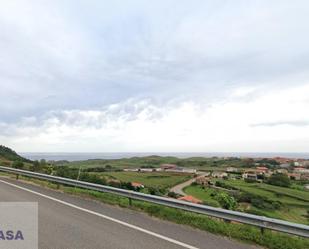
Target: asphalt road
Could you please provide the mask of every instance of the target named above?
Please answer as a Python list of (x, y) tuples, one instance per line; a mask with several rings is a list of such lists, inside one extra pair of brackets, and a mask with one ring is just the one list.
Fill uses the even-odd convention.
[(252, 249), (257, 247), (232, 240), (188, 227), (152, 218), (145, 214), (134, 211), (100, 203), (95, 201), (81, 198), (56, 191), (47, 189), (31, 184), (0, 177), (0, 202), (6, 202), (15, 201), (38, 202), (39, 210), (39, 248), (44, 249), (134, 249), (142, 249), (189, 248), (193, 249), (197, 248), (214, 249)]
[[(179, 184), (171, 188), (170, 191), (183, 196), (187, 195), (188, 194), (184, 193), (183, 189), (188, 186), (189, 186), (194, 182), (195, 182), (197, 177), (193, 178), (185, 182)], [(208, 173), (200, 172), (198, 173), (198, 177), (208, 176)]]

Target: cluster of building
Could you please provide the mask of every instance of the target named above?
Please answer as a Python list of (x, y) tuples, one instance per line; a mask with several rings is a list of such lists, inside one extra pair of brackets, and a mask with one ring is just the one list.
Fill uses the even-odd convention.
[[(210, 173), (209, 177), (214, 178), (221, 178), (223, 179), (232, 178), (258, 180), (267, 178), (271, 176), (272, 174), (277, 173), (285, 174), (292, 180), (309, 180), (309, 160), (301, 159), (292, 159), (286, 158), (277, 157), (269, 159), (276, 162), (276, 166), (265, 163), (260, 163), (258, 159), (254, 159), (258, 162), (254, 163), (255, 167), (245, 170), (241, 168), (233, 167), (227, 167), (225, 171), (214, 172)], [(204, 182), (209, 179), (205, 179)]]
[(272, 174), (277, 173), (285, 174), (292, 180), (309, 180), (309, 160), (301, 159), (294, 159), (278, 157), (274, 157), (276, 158), (271, 158), (279, 165), (273, 169), (262, 163), (255, 163), (256, 168), (245, 171), (242, 175), (242, 178), (247, 179), (251, 179), (256, 180), (270, 177)]
[[(258, 181), (269, 178), (273, 174), (278, 173), (285, 174), (292, 180), (309, 180), (309, 161), (307, 160), (299, 159), (295, 160), (291, 159), (282, 158), (278, 158), (280, 157), (272, 159), (277, 161), (278, 165), (276, 167), (272, 167), (260, 163), (256, 163), (255, 167), (247, 169), (240, 168), (234, 167), (228, 167), (223, 171), (217, 171), (209, 172), (201, 176), (197, 177), (195, 182), (200, 185), (206, 186), (209, 185), (213, 185), (213, 178), (226, 179), (246, 179), (251, 180)], [(305, 186), (309, 189), (309, 185)]]

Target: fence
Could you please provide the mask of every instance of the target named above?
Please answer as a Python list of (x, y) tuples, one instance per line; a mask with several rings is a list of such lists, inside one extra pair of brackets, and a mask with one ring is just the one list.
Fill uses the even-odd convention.
[(309, 238), (309, 226), (285, 221), (281, 220), (234, 211), (203, 205), (186, 202), (170, 198), (146, 194), (129, 190), (121, 189), (108, 186), (102, 185), (81, 181), (60, 177), (44, 174), (23, 170), (0, 166), (0, 171), (15, 174), (17, 176), (21, 175), (67, 185), (79, 187), (109, 193), (126, 197), (131, 201), (132, 199), (139, 200), (162, 205), (206, 215), (230, 221), (234, 221), (259, 227), (263, 231), (265, 229), (269, 229), (282, 232)]

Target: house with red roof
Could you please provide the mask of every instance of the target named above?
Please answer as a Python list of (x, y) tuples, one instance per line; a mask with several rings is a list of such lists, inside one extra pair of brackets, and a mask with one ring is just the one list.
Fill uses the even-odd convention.
[(270, 170), (266, 167), (256, 167), (256, 172), (259, 173), (266, 173)]
[(136, 182), (131, 182), (132, 187), (136, 188), (134, 189), (140, 188), (144, 188), (144, 185), (140, 183)]
[(193, 203), (200, 204), (203, 202), (201, 200), (189, 195), (185, 195), (187, 196), (179, 197), (178, 200), (181, 200)]

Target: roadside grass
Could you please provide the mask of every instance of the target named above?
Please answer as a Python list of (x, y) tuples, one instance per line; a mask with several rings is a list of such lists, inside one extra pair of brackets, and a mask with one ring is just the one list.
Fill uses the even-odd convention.
[(123, 182), (137, 182), (141, 183), (145, 186), (148, 187), (161, 188), (166, 189), (176, 185), (187, 180), (189, 180), (192, 176), (192, 174), (175, 173), (157, 172), (149, 172), (151, 173), (145, 172), (104, 172), (100, 173), (93, 173), (106, 178), (110, 178), (119, 180)]
[[(213, 218), (207, 216), (185, 211), (154, 204), (141, 201), (133, 200), (131, 206), (127, 198), (107, 193), (106, 193), (79, 188), (65, 186), (61, 185), (61, 191), (70, 194), (93, 199), (100, 201), (104, 203), (118, 206), (135, 210), (142, 211), (152, 216), (180, 224), (186, 225), (216, 234), (219, 234), (231, 238), (255, 244), (272, 249), (300, 249), (309, 248), (309, 240), (307, 239), (278, 232), (267, 230), (261, 233), (260, 229), (252, 226), (231, 222), (225, 222), (219, 219)], [(48, 188), (57, 189), (57, 184), (45, 181), (35, 179), (31, 179), (27, 177), (21, 177), (20, 179), (26, 180)]]

